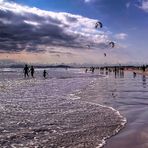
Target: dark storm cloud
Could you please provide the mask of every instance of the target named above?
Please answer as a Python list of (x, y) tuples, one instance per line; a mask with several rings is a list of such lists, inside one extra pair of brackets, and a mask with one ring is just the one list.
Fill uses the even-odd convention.
[[(58, 47), (58, 46), (74, 48), (86, 48), (85, 46), (88, 42), (88, 37), (85, 37), (84, 33), (86, 33), (82, 30), (80, 30), (83, 22), (83, 19), (82, 17), (69, 14), (65, 13), (56, 13), (44, 11), (36, 8), (31, 8), (24, 6), (19, 5), (12, 2), (11, 3), (7, 2), (0, 2), (0, 50), (6, 52), (19, 52), (23, 50), (30, 52), (41, 52), (46, 51), (46, 47), (47, 47), (54, 46)], [(41, 45), (45, 47), (44, 49), (41, 49)], [(76, 23), (77, 24), (77, 28), (75, 28)], [(87, 18), (84, 18), (85, 22)], [(83, 35), (79, 34), (83, 33)], [(92, 21), (91, 19), (90, 22)]]
[[(33, 15), (30, 14), (25, 17), (25, 16), (14, 14), (12, 12), (8, 11), (4, 12), (1, 9), (0, 12), (0, 36), (1, 50), (10, 51), (19, 51), (24, 50), (25, 47), (29, 44), (33, 45), (32, 46), (27, 48), (28, 51), (34, 51), (29, 48), (36, 50), (37, 50), (37, 45), (45, 44), (48, 45), (52, 45), (56, 44), (55, 42), (57, 41), (57, 44), (61, 45), (63, 46), (67, 45), (70, 46), (71, 42), (72, 44), (73, 42), (76, 37), (76, 36), (66, 34), (63, 27), (59, 27), (58, 25), (62, 22), (60, 22), (53, 20), (50, 19), (50, 22), (54, 24), (47, 23), (49, 24), (44, 23), (44, 20), (44, 19), (36, 15), (37, 16)], [(28, 20), (28, 16), (30, 21), (30, 17), (32, 22), (43, 22), (43, 23), (38, 26), (38, 27), (34, 25), (25, 23), (24, 20)], [(21, 44), (21, 48), (18, 48), (17, 44)], [(56, 22), (57, 24), (56, 26), (55, 24)], [(46, 37), (45, 38), (45, 39), (42, 38)]]

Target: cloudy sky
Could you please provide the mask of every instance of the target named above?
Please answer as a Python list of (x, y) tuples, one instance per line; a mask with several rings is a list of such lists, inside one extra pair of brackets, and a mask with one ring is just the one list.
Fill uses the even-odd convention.
[[(99, 64), (110, 63), (148, 63), (148, 0), (0, 0), (0, 61), (6, 60), (10, 61), (11, 60), (23, 62), (39, 63), (43, 64), (52, 63), (83, 63), (94, 64), (101, 63)], [(102, 21), (103, 27), (94, 28), (97, 21)], [(112, 48), (110, 45), (109, 42), (114, 42), (116, 47)], [(105, 52), (107, 56), (103, 56)]]

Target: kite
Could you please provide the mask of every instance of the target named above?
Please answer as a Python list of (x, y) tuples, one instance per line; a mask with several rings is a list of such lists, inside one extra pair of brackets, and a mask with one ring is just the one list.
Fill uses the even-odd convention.
[(99, 22), (96, 22), (95, 26), (96, 30), (98, 27), (101, 28), (103, 27), (103, 24), (102, 23), (98, 21)]
[(109, 44), (113, 49), (115, 47), (115, 43), (113, 42), (109, 42)]

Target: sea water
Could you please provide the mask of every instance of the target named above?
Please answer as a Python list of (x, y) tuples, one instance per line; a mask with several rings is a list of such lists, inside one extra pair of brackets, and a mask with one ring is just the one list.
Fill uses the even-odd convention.
[[(5, 148), (97, 148), (101, 147), (105, 144), (105, 140), (113, 135), (117, 134), (124, 126), (127, 120), (116, 110), (111, 107), (113, 105), (106, 104), (101, 101), (106, 97), (103, 93), (108, 85), (101, 82), (103, 84), (103, 88), (99, 90), (99, 86), (98, 82), (110, 78), (107, 76), (98, 74), (97, 72), (93, 74), (90, 72), (86, 73), (81, 69), (47, 69), (48, 75), (47, 80), (42, 77), (43, 69), (35, 69), (35, 78), (23, 78), (23, 69), (1, 69), (0, 74), (0, 147)], [(97, 99), (97, 101), (92, 101)]]

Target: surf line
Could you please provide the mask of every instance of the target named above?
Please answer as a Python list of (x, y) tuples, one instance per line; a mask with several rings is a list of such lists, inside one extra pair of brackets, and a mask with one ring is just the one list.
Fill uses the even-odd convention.
[[(75, 99), (71, 98), (72, 96), (72, 94), (70, 98), (69, 96), (70, 100), (75, 101), (79, 101), (82, 103), (84, 103), (92, 105), (101, 107), (106, 108), (112, 110), (115, 114), (116, 115), (120, 118), (122, 119), (121, 122), (121, 124), (119, 124), (112, 134), (111, 136), (107, 136), (102, 139), (101, 141), (103, 141), (95, 148), (100, 148), (104, 146), (106, 144), (106, 140), (112, 137), (113, 136), (117, 135), (119, 132), (119, 131), (123, 129), (127, 123), (127, 119), (123, 116), (120, 114), (120, 112), (112, 107), (103, 105), (100, 104), (87, 101), (81, 101), (81, 98), (80, 96), (78, 99)], [(74, 94), (73, 96), (74, 97)]]

